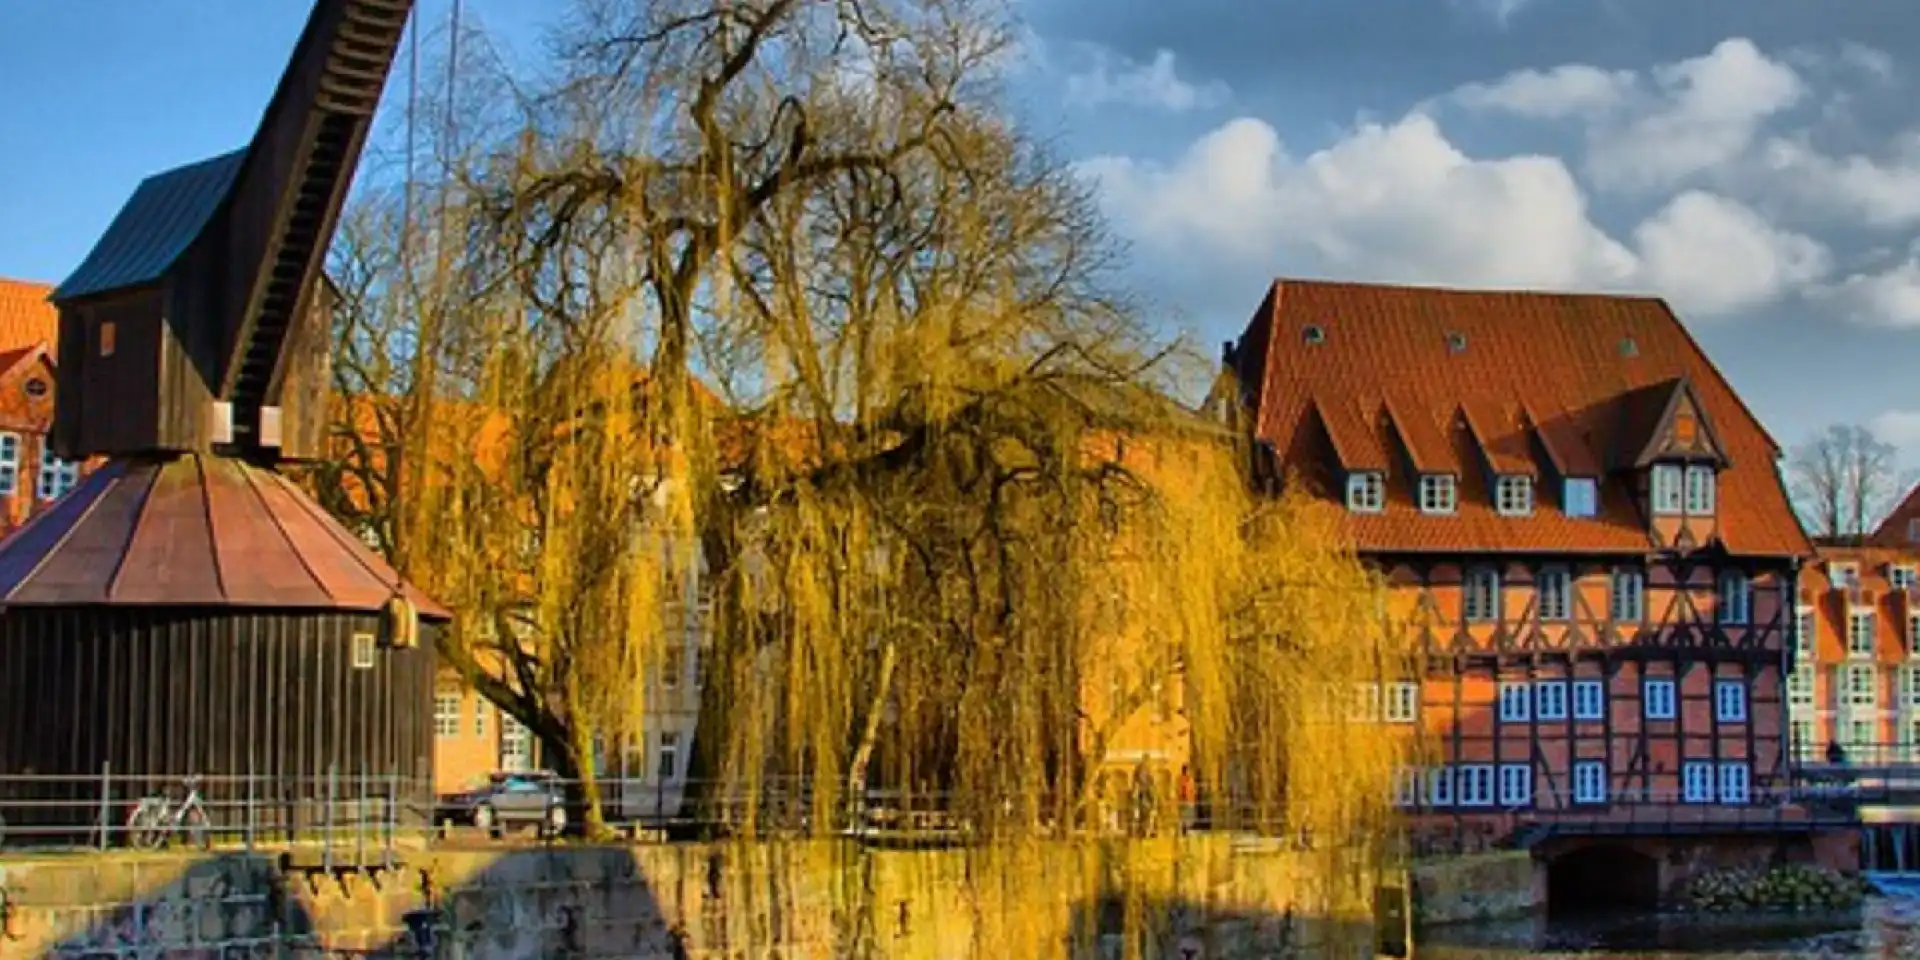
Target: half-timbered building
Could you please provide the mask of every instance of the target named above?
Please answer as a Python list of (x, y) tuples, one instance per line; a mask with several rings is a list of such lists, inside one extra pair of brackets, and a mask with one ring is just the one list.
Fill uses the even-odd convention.
[(1793, 758), (1801, 763), (1920, 764), (1920, 607), (1914, 594), (1920, 582), (1920, 544), (1905, 542), (1908, 519), (1898, 510), (1865, 538), (1816, 539), (1816, 556), (1801, 572), (1795, 643), (1787, 683), (1789, 736)]
[(1305, 486), (1344, 514), (1353, 545), (1389, 582), (1391, 616), (1408, 637), (1409, 667), (1380, 691), (1381, 718), (1424, 728), (1425, 754), (1403, 776), (1396, 798), (1422, 821), (1501, 834), (1525, 825), (1640, 816), (1650, 804), (1699, 821), (1753, 807), (1786, 777), (1781, 663), (1792, 642), (1799, 558), (1811, 552), (1777, 472), (1778, 446), (1663, 301), (1647, 298), (1529, 292), (1490, 292), (1287, 280), (1275, 282), (1225, 360), (1271, 479)]

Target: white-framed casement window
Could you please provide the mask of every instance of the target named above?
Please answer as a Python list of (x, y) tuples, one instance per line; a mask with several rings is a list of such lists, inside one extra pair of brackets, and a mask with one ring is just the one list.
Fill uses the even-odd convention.
[(1419, 509), (1425, 514), (1452, 514), (1457, 511), (1458, 489), (1456, 477), (1451, 474), (1423, 474), (1419, 480)]
[(1816, 656), (1817, 642), (1817, 624), (1814, 607), (1802, 605), (1796, 608), (1796, 619), (1795, 656), (1796, 662), (1812, 662)]
[(488, 729), (488, 715), (490, 704), (483, 698), (477, 697), (474, 714), (474, 736), (479, 737), (485, 737)]
[(529, 729), (511, 716), (502, 712), (500, 719), (500, 766), (503, 771), (518, 772), (532, 769), (533, 762), (532, 739)]
[(1686, 803), (1710, 803), (1713, 799), (1715, 783), (1715, 768), (1711, 761), (1691, 761), (1684, 762), (1683, 769), (1682, 798)]
[(1851, 562), (1830, 561), (1828, 571), (1830, 584), (1833, 588), (1850, 590), (1859, 587), (1859, 577), (1857, 565)]
[(55, 501), (78, 484), (80, 464), (62, 460), (43, 448), (40, 459), (40, 467), (36, 492), (41, 501)]
[(1909, 657), (1920, 657), (1920, 613), (1913, 613), (1908, 618), (1908, 648), (1907, 653)]
[[(1379, 684), (1362, 682), (1354, 684), (1352, 691), (1352, 701), (1349, 708), (1349, 720), (1356, 722), (1371, 722), (1379, 719), (1382, 692)], [(1116, 695), (1115, 702), (1121, 698)]]
[(1524, 516), (1533, 513), (1533, 478), (1525, 475), (1507, 474), (1498, 476), (1496, 481), (1495, 504), (1498, 513), (1505, 516)]
[(675, 731), (662, 731), (658, 737), (657, 766), (657, 775), (660, 780), (675, 780), (680, 774), (680, 734)]
[(1596, 479), (1587, 477), (1567, 477), (1563, 485), (1563, 511), (1567, 516), (1577, 518), (1591, 518), (1598, 514), (1598, 489)]
[(1920, 746), (1920, 664), (1903, 664), (1898, 671), (1898, 723), (1900, 744), (1904, 747), (1902, 758), (1910, 762), (1914, 759), (1915, 748)]
[(1521, 682), (1509, 682), (1499, 684), (1499, 720), (1503, 723), (1526, 723), (1530, 716), (1530, 706), (1531, 692), (1527, 683)]
[(1464, 619), (1469, 622), (1492, 622), (1500, 619), (1500, 605), (1501, 585), (1499, 571), (1484, 566), (1469, 570), (1464, 587), (1463, 606)]
[(440, 693), (435, 695), (434, 708), (434, 726), (436, 737), (444, 738), (457, 737), (460, 732), (460, 720), (463, 697), (456, 693)]
[(685, 648), (678, 642), (678, 637), (670, 633), (663, 647), (661, 664), (659, 676), (660, 686), (663, 691), (673, 691), (679, 689), (686, 666)]
[(1398, 723), (1412, 723), (1417, 719), (1420, 699), (1420, 686), (1418, 682), (1405, 681), (1390, 683), (1384, 689), (1383, 716), (1387, 722)]
[(1605, 719), (1605, 698), (1603, 681), (1598, 680), (1578, 680), (1573, 683), (1573, 709), (1575, 720), (1594, 721)]
[(1440, 808), (1453, 806), (1455, 801), (1455, 779), (1453, 767), (1443, 765), (1427, 770), (1427, 788), (1428, 804), (1433, 807)]
[(1870, 609), (1854, 609), (1849, 612), (1848, 642), (1847, 647), (1849, 657), (1857, 659), (1871, 659), (1875, 652), (1875, 633), (1876, 621), (1875, 612)]
[(1617, 622), (1636, 623), (1644, 620), (1645, 608), (1645, 574), (1641, 569), (1621, 567), (1612, 572), (1610, 590), (1610, 617)]
[(1491, 806), (1495, 799), (1495, 767), (1491, 764), (1461, 764), (1456, 769), (1456, 801), (1459, 806)]
[(1604, 760), (1579, 760), (1573, 764), (1573, 801), (1578, 804), (1601, 804), (1607, 801), (1607, 780)]
[(1422, 781), (1422, 771), (1417, 768), (1403, 767), (1394, 770), (1393, 787), (1393, 802), (1395, 806), (1405, 808), (1418, 806), (1420, 802), (1420, 789)]
[(1869, 663), (1849, 663), (1839, 667), (1841, 683), (1842, 729), (1844, 739), (1850, 751), (1863, 752), (1876, 744), (1879, 715), (1879, 685), (1876, 665)]
[(1715, 509), (1715, 485), (1716, 475), (1713, 467), (1706, 465), (1691, 465), (1686, 468), (1685, 481), (1685, 512), (1692, 515), (1712, 515)]
[(1525, 806), (1532, 804), (1534, 780), (1534, 768), (1529, 764), (1502, 764), (1499, 769), (1499, 803), (1503, 806)]
[(1810, 713), (1815, 708), (1815, 678), (1813, 665), (1807, 662), (1788, 673), (1786, 682), (1788, 705), (1791, 710), (1796, 712), (1805, 711)]
[(1750, 623), (1752, 594), (1750, 580), (1744, 572), (1730, 569), (1721, 571), (1718, 580), (1716, 615), (1718, 623), (1725, 625), (1744, 625)]
[(1660, 515), (1672, 515), (1681, 513), (1683, 505), (1683, 468), (1677, 464), (1655, 464), (1651, 469), (1650, 483), (1651, 487), (1650, 496), (1653, 512)]
[(1570, 619), (1573, 589), (1571, 571), (1562, 567), (1551, 567), (1538, 572), (1536, 584), (1537, 610), (1539, 619), (1545, 621), (1564, 621)]
[(1384, 509), (1385, 499), (1385, 476), (1383, 472), (1375, 471), (1357, 471), (1349, 474), (1347, 478), (1346, 497), (1347, 506), (1352, 512), (1369, 513), (1378, 513)]
[(1745, 762), (1741, 761), (1721, 762), (1718, 769), (1718, 798), (1721, 804), (1745, 804), (1750, 802), (1750, 766)]
[(0, 432), (0, 496), (11, 496), (17, 493), (18, 486), (22, 443), (19, 434), (8, 432)]
[(1715, 718), (1721, 723), (1745, 723), (1748, 718), (1747, 684), (1742, 680), (1736, 679), (1717, 679), (1714, 685)]
[(1915, 566), (1908, 564), (1894, 564), (1889, 566), (1888, 573), (1889, 582), (1892, 588), (1898, 590), (1911, 590), (1915, 584)]
[(1643, 704), (1644, 718), (1650, 720), (1671, 720), (1675, 718), (1677, 711), (1675, 682), (1669, 679), (1648, 679), (1643, 682)]
[(1789, 733), (1791, 740), (1791, 750), (1793, 757), (1803, 762), (1811, 761), (1820, 755), (1817, 740), (1815, 722), (1811, 719), (1793, 719), (1789, 725)]
[(1536, 715), (1539, 720), (1566, 720), (1568, 712), (1568, 683), (1564, 681), (1541, 681), (1536, 683)]

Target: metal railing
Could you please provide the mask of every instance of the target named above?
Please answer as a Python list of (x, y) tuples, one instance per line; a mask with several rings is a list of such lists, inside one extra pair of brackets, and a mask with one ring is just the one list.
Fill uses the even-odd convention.
[(1516, 805), (1430, 811), (1408, 810), (1410, 844), (1416, 856), (1452, 855), (1503, 849), (1524, 849), (1549, 838), (1565, 836), (1696, 836), (1747, 833), (1776, 834), (1859, 827), (1859, 794), (1849, 794), (1838, 804), (1831, 795), (1792, 784), (1783, 787), (1746, 790), (1731, 802), (1710, 794), (1677, 791), (1615, 791), (1603, 802), (1550, 806)]

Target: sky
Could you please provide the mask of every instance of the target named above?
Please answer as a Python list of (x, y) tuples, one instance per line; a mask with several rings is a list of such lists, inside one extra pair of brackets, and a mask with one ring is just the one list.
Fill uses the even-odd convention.
[[(1920, 465), (1920, 220), (1920, 12), (1911, 0), (1202, 0), (1014, 0), (1026, 26), (1011, 88), (1031, 126), (1057, 144), (1090, 183), (1131, 254), (1129, 278), (1164, 324), (1215, 342), (1237, 336), (1274, 275), (1433, 284), (1653, 293), (1666, 297), (1780, 443), (1791, 446), (1829, 423), (1865, 423)], [(96, 0), (0, 4), (0, 275), (56, 282), (75, 266), (142, 176), (245, 144), (306, 15), (306, 0)], [(563, 9), (557, 0), (464, 0), (466, 15), (485, 25), (510, 55), (537, 50), (543, 17)], [(454, 0), (416, 0), (421, 22), (443, 23)]]

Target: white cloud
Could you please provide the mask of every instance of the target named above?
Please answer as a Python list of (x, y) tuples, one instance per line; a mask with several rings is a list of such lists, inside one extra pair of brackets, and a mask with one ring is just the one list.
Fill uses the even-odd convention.
[(1647, 285), (1671, 299), (1684, 314), (1719, 315), (1771, 302), (1828, 274), (1832, 257), (1824, 245), (1805, 235), (1774, 227), (1751, 208), (1725, 197), (1700, 191), (1686, 191), (1634, 229), (1634, 241), (1641, 258), (1641, 271)]
[(1910, 450), (1920, 445), (1920, 410), (1908, 410), (1895, 409), (1884, 411), (1874, 416), (1868, 423), (1868, 429), (1880, 440), (1903, 450)]
[(1170, 165), (1107, 156), (1083, 163), (1082, 171), (1098, 181), (1106, 208), (1126, 232), (1163, 263), (1247, 274), (1314, 271), (1356, 279), (1459, 285), (1655, 291), (1670, 297), (1690, 318), (1722, 315), (1773, 300), (1827, 273), (1827, 250), (1809, 237), (1773, 227), (1751, 209), (1726, 198), (1700, 192), (1684, 193), (1635, 229), (1632, 248), (1615, 239), (1590, 219), (1586, 195), (1561, 159), (1536, 155), (1475, 159), (1450, 142), (1432, 117), (1416, 112), (1391, 125), (1362, 124), (1329, 147), (1301, 158), (1289, 154), (1275, 130), (1258, 119), (1238, 118), (1207, 134)]
[(1767, 57), (1748, 39), (1734, 38), (1722, 41), (1706, 54), (1644, 71), (1609, 71), (1577, 63), (1546, 71), (1522, 70), (1492, 83), (1468, 85), (1448, 98), (1470, 108), (1500, 111), (1529, 118), (1578, 118), (1586, 121), (1588, 146), (1586, 169), (1597, 187), (1634, 192), (1649, 192), (1667, 188), (1733, 161), (1748, 150), (1768, 120), (1798, 104), (1808, 91), (1800, 75), (1783, 61)]
[(1178, 76), (1174, 54), (1168, 50), (1158, 50), (1149, 62), (1138, 63), (1102, 47), (1084, 45), (1091, 62), (1086, 70), (1067, 76), (1066, 97), (1068, 102), (1087, 107), (1121, 104), (1150, 107), (1178, 112), (1215, 106), (1225, 102), (1231, 94), (1225, 83), (1214, 81), (1196, 84)]
[(1767, 184), (1798, 199), (1811, 209), (1822, 210), (1882, 227), (1900, 227), (1920, 223), (1920, 133), (1910, 133), (1897, 140), (1885, 158), (1879, 159), (1859, 154), (1837, 157), (1821, 153), (1803, 138), (1776, 138), (1766, 143), (1758, 162), (1768, 175)]
[(1836, 304), (1846, 312), (1847, 319), (1864, 324), (1906, 329), (1920, 328), (1920, 242), (1916, 242), (1905, 258), (1882, 270), (1855, 272), (1819, 291), (1820, 297)]
[(1524, 118), (1550, 120), (1589, 116), (1612, 110), (1624, 103), (1633, 90), (1637, 79), (1633, 71), (1608, 71), (1582, 64), (1572, 64), (1541, 71), (1528, 69), (1515, 72), (1494, 83), (1472, 83), (1455, 90), (1451, 98), (1470, 109), (1496, 111)]

